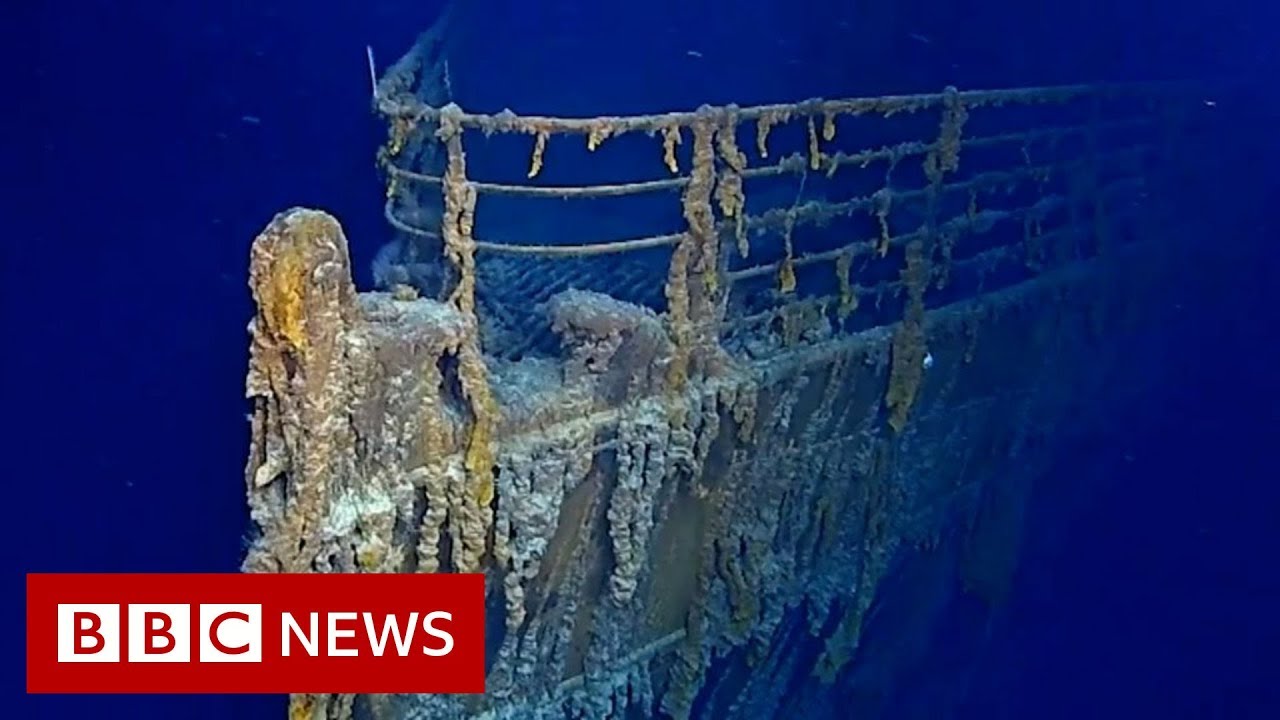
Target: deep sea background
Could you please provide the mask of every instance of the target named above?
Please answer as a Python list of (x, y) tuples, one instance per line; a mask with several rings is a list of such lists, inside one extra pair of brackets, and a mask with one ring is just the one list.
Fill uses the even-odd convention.
[[(5, 688), (0, 717), (283, 718), (280, 697), (27, 697), (22, 695), (21, 573), (32, 571), (235, 571), (246, 521), (241, 476), (247, 437), (242, 397), (250, 303), (246, 285), (248, 244), (275, 212), (300, 203), (327, 209), (343, 220), (360, 271), (386, 236), (373, 154), (384, 130), (370, 112), (364, 47), (371, 44), (384, 66), (406, 49), (439, 7), (429, 0), (8, 1), (0, 11), (14, 76), (4, 104), (4, 238), (0, 241), (4, 470)], [(1052, 472), (1105, 488), (1077, 502), (1037, 507), (1017, 589), (974, 678), (964, 718), (1280, 717), (1280, 495), (1279, 336), (1270, 293), (1230, 304), (1211, 297), (1190, 299), (1181, 354), (1168, 358), (1172, 392), (1157, 403), (1115, 409), (1122, 431), (1072, 440)], [(582, 114), (673, 109), (708, 102), (765, 102), (844, 94), (1141, 78), (1236, 77), (1252, 90), (1211, 106), (1222, 134), (1194, 152), (1225, 153), (1230, 171), (1221, 190), (1237, 203), (1207, 243), (1255, 243), (1260, 261), (1242, 269), (1264, 287), (1277, 281), (1277, 56), (1280, 9), (1261, 0), (904, 1), (875, 45), (850, 46), (840, 25), (863, 16), (858, 0), (592, 2), (474, 0), (485, 9), (468, 57), (454, 65), (473, 109)], [(1220, 204), (1186, 205), (1186, 213), (1216, 213)]]

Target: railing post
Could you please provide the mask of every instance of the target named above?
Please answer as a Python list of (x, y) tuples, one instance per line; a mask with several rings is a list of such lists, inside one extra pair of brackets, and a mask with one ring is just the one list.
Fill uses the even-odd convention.
[(444, 254), (455, 275), (452, 289), (448, 290), (447, 301), (462, 313), (467, 323), (466, 330), (457, 350), (459, 382), (469, 407), (471, 417), (464, 464), (467, 476), (466, 496), (461, 498), (460, 541), (453, 549), (455, 569), (462, 572), (478, 571), (486, 549), (487, 535), (493, 519), (492, 503), (495, 494), (493, 437), (498, 417), (498, 408), (492, 396), (482, 354), (476, 310), (476, 249), (473, 233), (476, 190), (467, 179), (465, 157), (462, 141), (461, 110), (454, 103), (442, 111), (438, 135), (445, 146), (447, 155), (446, 170), (442, 183), (444, 208), (441, 236), (444, 242)]
[(693, 157), (690, 181), (682, 197), (683, 213), (688, 227), (673, 253), (666, 288), (670, 327), (676, 350), (668, 373), (669, 385), (674, 392), (683, 390), (691, 373), (703, 370), (719, 349), (718, 327), (719, 267), (719, 239), (712, 202), (716, 182), (715, 149), (717, 118), (712, 108), (703, 106), (693, 122)]
[(885, 404), (889, 411), (888, 423), (893, 432), (900, 432), (905, 428), (921, 384), (928, 352), (926, 347), (924, 295), (932, 279), (932, 265), (937, 222), (937, 202), (946, 174), (958, 170), (963, 128), (967, 118), (967, 111), (957, 89), (949, 86), (945, 91), (938, 138), (934, 149), (925, 157), (924, 170), (929, 183), (926, 189), (927, 206), (922, 238), (909, 242), (905, 250), (906, 258), (900, 278), (908, 293), (903, 319), (894, 333), (891, 349), (891, 366)]

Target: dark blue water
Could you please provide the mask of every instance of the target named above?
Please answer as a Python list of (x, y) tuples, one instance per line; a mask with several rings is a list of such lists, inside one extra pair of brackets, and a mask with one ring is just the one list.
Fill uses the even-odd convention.
[[(1033, 538), (1022, 559), (1014, 596), (980, 668), (964, 717), (972, 719), (1038, 717), (1270, 718), (1280, 706), (1280, 617), (1273, 611), (1280, 598), (1280, 575), (1270, 560), (1280, 548), (1276, 523), (1280, 497), (1267, 469), (1280, 437), (1280, 379), (1271, 371), (1280, 359), (1274, 313), (1242, 314), (1206, 331), (1207, 317), (1177, 329), (1187, 340), (1185, 356), (1167, 358), (1174, 371), (1173, 389), (1141, 407), (1118, 408), (1125, 432), (1087, 437), (1069, 447), (1046, 483), (1060, 488), (1097, 483), (1101, 493), (1073, 505), (1070, 492), (1040, 498), (1028, 520)], [(1265, 271), (1271, 285), (1280, 278), (1274, 265)]]
[[(14, 81), (5, 107), (6, 191), (0, 281), (7, 495), (4, 551), (7, 607), (20, 608), (22, 571), (232, 571), (238, 565), (245, 523), (241, 474), (247, 438), (242, 393), (249, 300), (245, 284), (248, 242), (276, 211), (299, 203), (329, 209), (344, 221), (360, 269), (385, 237), (373, 153), (383, 129), (369, 111), (364, 47), (371, 44), (384, 63), (397, 56), (434, 14), (433, 2), (399, 0), (356, 2), (120, 2), (14, 0), (0, 11), (12, 39)], [(1055, 473), (1104, 473), (1115, 489), (1075, 512), (1068, 535), (1033, 552), (1004, 624), (976, 676), (969, 710), (973, 717), (1276, 717), (1277, 711), (1276, 529), (1280, 514), (1271, 449), (1280, 446), (1275, 416), (1276, 324), (1266, 299), (1251, 308), (1257, 321), (1217, 338), (1247, 352), (1218, 354), (1211, 345), (1189, 344), (1187, 353), (1203, 357), (1168, 404), (1134, 416), (1131, 436), (1093, 438), (1065, 454)], [(1018, 2), (900, 2), (877, 45), (851, 48), (840, 42), (842, 28), (869, 15), (858, 2), (651, 3), (616, 8), (600, 2), (490, 2), (457, 69), (463, 99), (475, 108), (574, 113), (643, 111), (728, 101), (747, 103), (849, 93), (1238, 73), (1265, 79), (1280, 13), (1263, 3)], [(0, 717), (282, 717), (281, 698), (23, 698), (18, 616), (10, 615), (4, 676), (14, 696)], [(1249, 116), (1223, 143), (1257, 142), (1260, 160), (1229, 180), (1249, 188), (1273, 182), (1274, 132), (1265, 113)], [(1275, 241), (1265, 207), (1211, 240)]]

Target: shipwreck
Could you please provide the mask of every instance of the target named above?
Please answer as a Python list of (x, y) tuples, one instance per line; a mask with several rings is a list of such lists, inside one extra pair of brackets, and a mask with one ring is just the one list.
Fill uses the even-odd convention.
[[(467, 718), (643, 718), (874, 717), (930, 618), (956, 592), (997, 608), (1009, 590), (1029, 487), (1051, 457), (1063, 425), (1089, 423), (1098, 397), (1113, 392), (1124, 339), (1151, 316), (1152, 286), (1169, 281), (1167, 177), (1186, 98), (1168, 85), (1036, 87), (702, 108), (642, 116), (575, 118), (470, 113), (449, 101), (440, 31), (429, 32), (378, 80), (375, 104), (390, 128), (378, 158), (386, 177), (386, 218), (395, 237), (374, 263), (375, 291), (356, 292), (344, 229), (326, 212), (296, 208), (279, 214), (252, 244), (251, 287), (256, 304), (247, 388), (254, 410), (245, 485), (257, 534), (243, 566), (250, 572), (480, 572), (488, 578), (488, 692), (482, 696), (295, 696), (292, 717)], [(558, 183), (552, 170), (557, 163), (597, 167), (614, 180)]]

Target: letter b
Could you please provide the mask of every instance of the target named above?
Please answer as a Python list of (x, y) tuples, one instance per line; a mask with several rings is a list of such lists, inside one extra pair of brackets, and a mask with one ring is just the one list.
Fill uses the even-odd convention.
[(57, 609), (58, 623), (58, 663), (78, 662), (119, 662), (121, 641), (120, 634), (120, 606), (116, 604), (59, 604)]
[(191, 641), (190, 608), (185, 604), (130, 604), (128, 608), (128, 657), (130, 662), (189, 662), (191, 658)]

